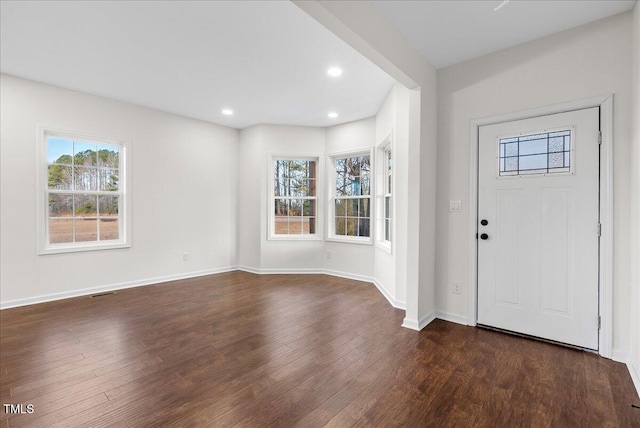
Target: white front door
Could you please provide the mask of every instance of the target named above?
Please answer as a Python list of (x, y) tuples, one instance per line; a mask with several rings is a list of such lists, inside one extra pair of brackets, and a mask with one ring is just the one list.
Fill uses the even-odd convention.
[(479, 127), (478, 249), (478, 323), (594, 350), (598, 350), (599, 196), (599, 107)]

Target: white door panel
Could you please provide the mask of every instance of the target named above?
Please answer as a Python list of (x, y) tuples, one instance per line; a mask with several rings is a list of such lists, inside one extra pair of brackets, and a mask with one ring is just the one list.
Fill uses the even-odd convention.
[(497, 190), (496, 197), (497, 201), (496, 208), (496, 235), (502, 238), (496, 241), (495, 249), (496, 253), (495, 258), (496, 281), (495, 300), (496, 304), (517, 307), (522, 307), (519, 275), (522, 269), (518, 251), (513, 251), (513, 248), (519, 248), (520, 244), (520, 196), (519, 189)]
[(573, 254), (570, 250), (573, 246), (572, 236), (573, 232), (573, 192), (571, 188), (543, 188), (541, 197), (541, 224), (545, 225), (541, 231), (541, 276), (540, 280), (541, 292), (541, 312), (552, 314), (571, 316), (571, 307), (568, 302), (573, 302)]
[[(599, 108), (582, 110), (480, 127), (479, 136), (479, 159), (478, 232), (489, 236), (478, 240), (478, 323), (592, 349), (598, 349), (598, 269), (599, 145), (598, 140)], [(487, 219), (487, 226), (479, 223)], [(571, 131), (560, 134), (555, 131)]]

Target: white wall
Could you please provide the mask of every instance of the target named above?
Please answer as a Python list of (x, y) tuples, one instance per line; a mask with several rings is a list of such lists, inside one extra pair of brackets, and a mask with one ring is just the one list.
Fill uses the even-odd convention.
[[(238, 134), (237, 130), (16, 78), (2, 74), (0, 79), (1, 165), (0, 185), (1, 202), (0, 287), (3, 306), (22, 299), (36, 299), (40, 296), (75, 293), (79, 290), (115, 285), (130, 285), (134, 282), (216, 271), (236, 265), (235, 180), (230, 179), (238, 156)], [(76, 253), (38, 256), (36, 245), (36, 228), (38, 220), (36, 212), (37, 141), (36, 128), (40, 123), (109, 139), (126, 141), (130, 144), (132, 207), (132, 248)], [(185, 262), (182, 258), (183, 251), (189, 251), (191, 259)]]
[(283, 241), (267, 240), (269, 226), (267, 213), (269, 209), (269, 180), (270, 174), (269, 163), (271, 154), (294, 154), (306, 156), (315, 156), (319, 157), (317, 188), (318, 199), (317, 216), (317, 233), (322, 238), (324, 231), (324, 202), (321, 197), (325, 192), (325, 185), (323, 165), (323, 151), (325, 139), (325, 129), (314, 127), (270, 126), (262, 125), (262, 132), (263, 148), (266, 152), (263, 157), (262, 168), (265, 185), (261, 186), (261, 194), (262, 208), (265, 215), (261, 216), (262, 262), (262, 269), (278, 269), (291, 268), (303, 270), (315, 270), (322, 266), (323, 256), (323, 240), (307, 241)]
[[(271, 125), (258, 125), (240, 131), (240, 154), (238, 210), (241, 227), (238, 228), (239, 265), (244, 268), (264, 272), (285, 271), (289, 272), (320, 271), (326, 270), (334, 273), (370, 279), (374, 276), (373, 261), (373, 246), (348, 243), (325, 242), (327, 214), (327, 155), (350, 150), (369, 149), (375, 145), (375, 117), (327, 128)], [(311, 156), (318, 156), (320, 161), (318, 171), (318, 233), (322, 240), (268, 240), (269, 180), (269, 164), (272, 154)], [(332, 255), (326, 259), (327, 250)]]
[(239, 266), (256, 270), (261, 269), (261, 219), (260, 215), (262, 208), (261, 194), (260, 189), (264, 184), (264, 178), (261, 174), (266, 159), (257, 155), (263, 152), (260, 126), (255, 126), (240, 131), (240, 135), (238, 165), (236, 178), (238, 189), (236, 196), (236, 202), (238, 219), (237, 236), (237, 257)]
[[(516, 111), (557, 104), (610, 93), (614, 95), (614, 349), (629, 349), (630, 245), (629, 197), (630, 155), (630, 138), (629, 131), (631, 99), (630, 93), (631, 69), (631, 15), (626, 13), (439, 70), (438, 75), (438, 165), (436, 285), (436, 304), (438, 309), (464, 317), (468, 316), (469, 228), (469, 140), (471, 120)], [(462, 213), (448, 213), (448, 200), (462, 200)], [(452, 280), (462, 283), (462, 295), (454, 295), (451, 291)]]
[(409, 216), (410, 210), (418, 211), (416, 195), (410, 195), (413, 187), (410, 180), (411, 175), (410, 150), (410, 90), (398, 82), (394, 87), (395, 97), (395, 158), (395, 168), (393, 172), (395, 179), (394, 197), (395, 201), (395, 219), (393, 223), (395, 234), (393, 249), (395, 257), (395, 300), (406, 305), (408, 267), (409, 237), (412, 232), (410, 225)]
[[(408, 234), (408, 193), (409, 183), (408, 179), (409, 149), (409, 89), (396, 82), (376, 116), (376, 146), (380, 145), (391, 132), (393, 143), (392, 161), (393, 165), (393, 198), (395, 209), (392, 222), (392, 241), (391, 252), (378, 244), (374, 249), (374, 276), (378, 283), (395, 302), (398, 307), (405, 307), (406, 301), (407, 238)], [(383, 179), (382, 159), (376, 159), (376, 166), (379, 170), (376, 174), (376, 188), (378, 192), (382, 186), (379, 180)], [(379, 216), (383, 213), (383, 207), (379, 203), (376, 209)], [(381, 239), (376, 235), (376, 240)]]
[[(374, 247), (371, 245), (335, 242), (326, 241), (325, 250), (331, 252), (331, 258), (324, 258), (324, 268), (335, 273), (347, 273), (363, 277), (373, 278), (374, 274), (373, 262)], [(325, 153), (329, 156), (336, 153), (362, 149), (371, 149), (376, 143), (376, 132), (375, 117), (334, 126), (326, 129)]]
[[(419, 325), (423, 325), (425, 321), (433, 317), (436, 309), (436, 277), (437, 255), (441, 250), (437, 243), (439, 227), (437, 225), (437, 191), (441, 186), (437, 174), (440, 168), (438, 153), (439, 153), (437, 131), (440, 126), (438, 112), (437, 83), (437, 75), (434, 69), (425, 83), (434, 83), (423, 85), (420, 90), (420, 118), (419, 122), (420, 144), (417, 148), (412, 144), (410, 148), (409, 183), (409, 198), (414, 201), (419, 201), (419, 214), (418, 223), (409, 221), (411, 232), (410, 236), (419, 236), (419, 258), (418, 262), (419, 274), (419, 288), (417, 313)], [(408, 263), (410, 267), (416, 261), (409, 259)], [(407, 317), (411, 314), (408, 306)], [(415, 194), (419, 183), (419, 193)], [(419, 166), (415, 164), (419, 158)], [(416, 228), (416, 234), (411, 228)], [(407, 286), (410, 290), (410, 281)]]
[(632, 270), (631, 277), (632, 295), (630, 301), (630, 310), (632, 317), (630, 330), (631, 334), (631, 356), (632, 370), (635, 376), (636, 387), (640, 395), (640, 3), (636, 2), (633, 12), (633, 51), (632, 92), (633, 96), (632, 137), (633, 141), (630, 168), (632, 172), (631, 191), (631, 264)]
[[(261, 272), (312, 272), (321, 271), (369, 280), (375, 279), (384, 288), (387, 295), (397, 305), (404, 306), (406, 293), (407, 243), (408, 165), (409, 127), (409, 90), (398, 83), (391, 91), (376, 117), (370, 118), (326, 128), (301, 127), (272, 125), (260, 125), (241, 130), (240, 137), (238, 180), (238, 259), (240, 268)], [(328, 155), (363, 149), (368, 150), (377, 146), (393, 128), (395, 134), (394, 149), (396, 178), (396, 224), (394, 248), (392, 254), (375, 245), (371, 245), (326, 241), (327, 231), (328, 198), (327, 187), (329, 170)], [(268, 240), (268, 213), (270, 208), (269, 169), (272, 154), (310, 156), (318, 156), (320, 161), (318, 171), (318, 233), (322, 240)]]
[(322, 168), (324, 158), (325, 128), (312, 127), (267, 125), (258, 125), (240, 131), (240, 165), (238, 169), (240, 190), (238, 194), (239, 232), (239, 265), (247, 269), (267, 272), (272, 271), (317, 271), (323, 268), (323, 240), (268, 240), (269, 227), (268, 220), (270, 194), (269, 183), (271, 155), (276, 154), (285, 155), (318, 156), (320, 161), (318, 172), (320, 178), (317, 189), (318, 199), (318, 235), (323, 236), (324, 205), (322, 196), (324, 192), (324, 172)]
[[(372, 229), (375, 233), (374, 262), (374, 275), (379, 284), (389, 295), (395, 298), (397, 294), (396, 271), (396, 249), (398, 245), (396, 233), (397, 221), (392, 221), (392, 244), (390, 251), (378, 244), (384, 216), (384, 205), (380, 195), (384, 193), (384, 182), (386, 178), (385, 160), (377, 147), (391, 134), (393, 143), (392, 148), (392, 163), (394, 164), (393, 173), (398, 171), (396, 159), (400, 148), (395, 136), (396, 120), (396, 106), (397, 88), (400, 84), (395, 84), (376, 115), (375, 144), (376, 148), (375, 171), (375, 183), (373, 195), (376, 203), (375, 209), (376, 220)], [(396, 183), (397, 177), (393, 176), (394, 183), (393, 189), (394, 191), (403, 183)], [(397, 211), (399, 207), (396, 195), (392, 195)], [(398, 216), (394, 211), (392, 217)], [(407, 289), (403, 286), (398, 288)]]

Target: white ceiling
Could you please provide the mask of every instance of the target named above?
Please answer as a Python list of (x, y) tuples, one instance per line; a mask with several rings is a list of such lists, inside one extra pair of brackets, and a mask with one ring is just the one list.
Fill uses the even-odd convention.
[[(258, 123), (327, 126), (372, 116), (378, 111), (394, 80), (289, 1), (172, 1), (110, 2), (6, 1), (0, 2), (0, 72), (237, 128), (244, 128)], [(496, 12), (494, 8), (503, 0), (478, 1), (377, 1), (373, 4), (437, 67), (446, 66), (631, 9), (634, 1), (541, 1), (514, 0)], [(341, 66), (345, 72), (338, 78), (331, 78), (325, 73), (330, 66)], [(235, 115), (228, 117), (221, 114), (223, 108), (234, 109)], [(327, 117), (328, 111), (336, 111), (340, 116), (334, 120)]]
[(374, 1), (375, 6), (426, 58), (431, 64), (438, 68), (444, 67), (542, 37), (632, 9), (635, 1), (599, 0), (548, 0), (512, 0), (497, 11), (493, 10), (502, 4), (502, 0), (466, 1), (402, 1)]
[[(290, 2), (53, 2), (11, 2), (1, 1), (0, 69), (4, 73), (238, 128), (260, 123), (325, 126), (374, 116), (394, 83), (393, 79)], [(327, 76), (329, 66), (341, 66), (345, 72), (338, 79)], [(235, 113), (230, 118), (221, 114), (223, 108), (233, 109)], [(331, 120), (327, 115), (330, 110), (337, 111), (339, 117)]]

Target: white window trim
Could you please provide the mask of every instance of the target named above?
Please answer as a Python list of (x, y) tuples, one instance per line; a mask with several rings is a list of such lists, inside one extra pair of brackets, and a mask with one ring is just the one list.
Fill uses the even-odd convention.
[[(375, 232), (375, 224), (372, 225), (375, 219), (375, 198), (372, 194), (375, 187), (375, 150), (372, 148), (364, 148), (362, 149), (331, 153), (327, 155), (328, 170), (327, 213), (327, 233), (326, 240), (332, 242), (336, 242), (367, 245), (373, 245)], [(335, 218), (334, 214), (335, 206), (336, 171), (335, 164), (335, 159), (366, 155), (370, 156), (371, 173), (370, 176), (370, 194), (368, 195), (370, 203), (370, 237), (351, 236), (335, 235)], [(361, 196), (355, 196), (351, 198), (361, 198)]]
[[(127, 248), (131, 248), (131, 216), (130, 211), (131, 203), (130, 180), (130, 155), (128, 142), (92, 135), (79, 131), (50, 126), (41, 125), (37, 127), (37, 211), (37, 246), (39, 255), (83, 252)], [(68, 138), (102, 142), (106, 144), (116, 145), (120, 147), (119, 157), (120, 161), (119, 175), (120, 179), (119, 216), (119, 240), (79, 242), (58, 244), (48, 244), (48, 185), (47, 138), (50, 134)]]
[[(393, 197), (395, 185), (395, 179), (394, 162), (395, 158), (393, 140), (393, 128), (377, 147), (379, 163), (377, 165), (380, 179), (375, 181), (380, 184), (376, 190), (376, 197), (379, 209), (376, 213), (376, 245), (391, 254), (393, 251), (395, 231), (395, 198)], [(392, 180), (390, 194), (392, 199), (391, 208), (391, 241), (386, 240), (384, 232), (385, 220), (384, 204), (387, 194), (386, 190), (387, 180), (386, 158), (385, 153), (387, 149), (390, 149), (392, 154)]]
[[(267, 228), (267, 240), (280, 241), (321, 241), (323, 234), (322, 226), (323, 222), (322, 215), (321, 199), (322, 182), (320, 178), (322, 175), (322, 155), (308, 155), (310, 154), (299, 155), (272, 153), (268, 153), (268, 166), (267, 170), (269, 175), (267, 193), (269, 196), (267, 205), (268, 207), (267, 219), (268, 223)], [(316, 161), (316, 232), (313, 234), (275, 234), (275, 212), (274, 175), (274, 162), (277, 160), (293, 160)]]

